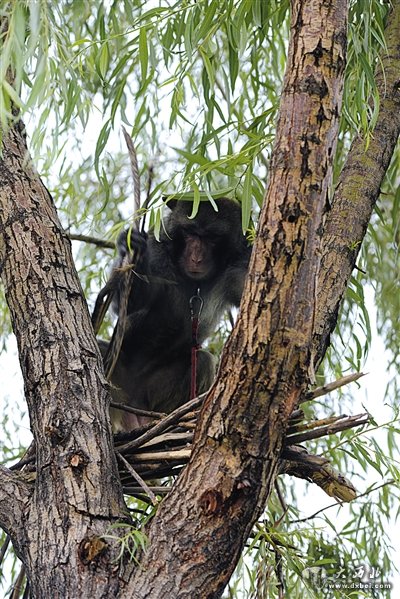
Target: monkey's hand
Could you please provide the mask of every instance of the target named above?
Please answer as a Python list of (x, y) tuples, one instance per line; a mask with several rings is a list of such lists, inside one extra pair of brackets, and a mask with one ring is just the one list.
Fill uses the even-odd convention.
[(132, 229), (127, 229), (129, 230), (122, 231), (117, 240), (117, 245), (119, 260), (122, 264), (123, 259), (130, 253), (133, 253), (140, 256), (144, 256), (147, 246), (148, 235), (144, 232), (140, 232)]
[(117, 241), (118, 256), (114, 264), (113, 276), (115, 293), (113, 298), (112, 305), (113, 311), (121, 318), (120, 309), (121, 300), (123, 300), (127, 272), (133, 272), (135, 275), (135, 280), (129, 292), (127, 311), (128, 315), (136, 311), (140, 305), (141, 298), (143, 294), (142, 288), (145, 283), (147, 275), (148, 267), (147, 247), (148, 237), (147, 233), (142, 233), (132, 228), (121, 232)]

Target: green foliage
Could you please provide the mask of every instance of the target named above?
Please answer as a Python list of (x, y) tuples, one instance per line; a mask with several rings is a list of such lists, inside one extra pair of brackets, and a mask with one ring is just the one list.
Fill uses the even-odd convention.
[(374, 78), (374, 68), (377, 64), (379, 51), (386, 47), (384, 33), (384, 24), (388, 9), (388, 5), (378, 0), (373, 0), (369, 2), (352, 1), (350, 6), (347, 66), (344, 93), (344, 107), (343, 111), (347, 129), (355, 131), (362, 131), (369, 136), (375, 125), (379, 110), (379, 99)]
[[(9, 23), (1, 35), (0, 74), (0, 122), (4, 130), (13, 117), (12, 104), (19, 108), (28, 128), (30, 150), (54, 199), (66, 230), (113, 241), (133, 212), (132, 185), (127, 152), (122, 144), (121, 124), (125, 124), (134, 141), (140, 164), (143, 196), (152, 170), (149, 222), (159, 231), (162, 225), (160, 197), (190, 195), (196, 202), (222, 193), (242, 201), (243, 229), (254, 235), (251, 219), (262, 204), (287, 53), (289, 0), (169, 0), (159, 2), (136, 0), (35, 2), (23, 0), (1, 4), (0, 17)], [(314, 587), (304, 572), (308, 567), (320, 567), (333, 578), (344, 568), (347, 578), (351, 578), (358, 563), (379, 565), (387, 580), (394, 573), (387, 548), (386, 526), (398, 509), (398, 413), (392, 406), (397, 393), (400, 297), (399, 288), (399, 150), (386, 176), (379, 207), (370, 226), (342, 310), (332, 346), (317, 381), (339, 377), (343, 372), (362, 369), (379, 331), (391, 363), (384, 416), (366, 431), (349, 432), (307, 445), (309, 450), (325, 454), (340, 471), (355, 479), (366, 496), (343, 510), (332, 508), (314, 517), (308, 510), (308, 497), (317, 494), (314, 486), (308, 486), (306, 502), (292, 479), (285, 478), (287, 514), (275, 496), (268, 508), (268, 523), (259, 524), (231, 582), (230, 597), (277, 596), (278, 575), (281, 570), (290, 597), (321, 597), (320, 589)], [(384, 23), (389, 4), (383, 0), (354, 0), (350, 3), (348, 51), (341, 131), (334, 168), (336, 180), (354, 135), (361, 131), (369, 140), (379, 111), (379, 100), (373, 76), (380, 49), (385, 48)], [(90, 306), (106, 278), (113, 251), (73, 241), (73, 249), (82, 284)], [(358, 394), (352, 387), (306, 407), (310, 414), (326, 415), (327, 409), (339, 413), (353, 408)], [(120, 555), (134, 558), (138, 549), (143, 549), (146, 541), (140, 530), (118, 524), (108, 538), (120, 544)], [(21, 449), (13, 447), (17, 417), (5, 399), (1, 454), (3, 463), (16, 459)], [(218, 353), (232, 325), (228, 318), (209, 344)], [(0, 312), (3, 340), (9, 331), (9, 320), (2, 297)], [(332, 597), (351, 596), (351, 592), (333, 591)], [(305, 511), (311, 518), (303, 522), (296, 510)], [(106, 322), (101, 333), (106, 336), (110, 323)], [(147, 510), (139, 520), (147, 520)]]
[(119, 552), (115, 561), (123, 561), (124, 559), (133, 560), (138, 564), (140, 563), (137, 558), (137, 553), (145, 550), (148, 540), (145, 534), (140, 530), (134, 526), (123, 522), (118, 522), (110, 527), (109, 533), (103, 536), (102, 538), (107, 541), (112, 541), (118, 544), (119, 548)]
[[(133, 139), (147, 157), (155, 156), (157, 161), (155, 194), (192, 189), (214, 190), (220, 187), (232, 187), (232, 195), (245, 198), (244, 229), (248, 225), (251, 194), (261, 203), (264, 184), (257, 183), (257, 170), (252, 167), (260, 163), (260, 152), (270, 147), (283, 70), (286, 39), (286, 2), (213, 1), (183, 2), (156, 7), (151, 3), (132, 2), (100, 4), (95, 16), (87, 3), (63, 2), (51, 6), (41, 3), (10, 3), (8, 17), (11, 28), (3, 44), (2, 61), (4, 72), (12, 65), (19, 97), (18, 105), (36, 115), (31, 147), (42, 155), (45, 131), (50, 132), (53, 146), (45, 161), (46, 168), (54, 168), (54, 160), (61, 148), (60, 140), (88, 126), (96, 110), (102, 122), (94, 149), (94, 165), (98, 177), (108, 172), (102, 164), (110, 137), (122, 121), (130, 127)], [(173, 168), (168, 166), (163, 138), (172, 134), (179, 140)], [(10, 100), (5, 87), (5, 108), (1, 113), (3, 124), (10, 116)], [(14, 33), (14, 23), (18, 23), (18, 37)], [(169, 112), (169, 123), (164, 115)]]

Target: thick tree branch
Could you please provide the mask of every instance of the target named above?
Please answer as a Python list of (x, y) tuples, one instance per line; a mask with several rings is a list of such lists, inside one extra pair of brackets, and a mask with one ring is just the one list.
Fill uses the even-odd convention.
[(330, 496), (336, 498), (341, 501), (348, 502), (355, 499), (356, 495), (356, 490), (352, 483), (336, 470), (332, 466), (326, 458), (309, 454), (305, 448), (293, 446), (287, 449), (285, 453), (288, 459), (283, 461), (280, 468), (280, 473), (286, 473), (299, 478), (308, 480), (319, 486), (326, 493)]
[[(30, 502), (24, 539), (17, 539), (34, 595), (64, 596), (67, 590), (69, 596), (91, 596), (96, 588), (97, 596), (112, 595), (119, 584), (112, 575), (112, 549), (93, 574), (86, 551), (91, 538), (104, 534), (110, 523), (124, 516), (122, 489), (119, 483), (108, 412), (108, 401), (100, 354), (93, 332), (87, 307), (73, 263), (69, 241), (61, 227), (51, 198), (34, 169), (27, 153), (23, 124), (19, 122), (5, 134), (0, 165), (0, 258), (1, 272), (17, 342), (32, 430), (37, 451), (35, 491)], [(48, 546), (58, 548), (57, 568), (52, 567), (48, 559)], [(71, 569), (76, 573), (71, 577)]]
[(0, 525), (12, 538), (17, 549), (20, 543), (24, 540), (25, 536), (24, 523), (26, 519), (26, 512), (32, 491), (26, 483), (19, 478), (19, 476), (3, 466), (0, 466)]
[(382, 50), (376, 73), (376, 80), (380, 98), (380, 110), (375, 128), (367, 146), (366, 140), (360, 136), (352, 144), (335, 193), (332, 208), (327, 216), (322, 245), (323, 251), (318, 286), (316, 322), (313, 343), (316, 368), (321, 361), (329, 343), (329, 336), (336, 324), (340, 304), (356, 261), (373, 209), (378, 198), (381, 186), (400, 134), (400, 46), (399, 42), (400, 24), (400, 0), (393, 0), (385, 32), (387, 48)]

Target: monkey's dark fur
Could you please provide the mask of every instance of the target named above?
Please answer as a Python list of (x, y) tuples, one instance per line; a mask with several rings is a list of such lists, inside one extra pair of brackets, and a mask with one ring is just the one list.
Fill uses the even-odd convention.
[[(213, 333), (226, 308), (239, 305), (250, 254), (250, 249), (242, 232), (240, 206), (231, 200), (223, 198), (216, 201), (218, 212), (207, 202), (201, 202), (196, 218), (189, 219), (193, 203), (185, 201), (171, 202), (167, 205), (171, 210), (166, 220), (158, 242), (151, 232), (148, 236), (132, 233), (131, 247), (141, 249), (141, 258), (136, 267), (128, 304), (128, 325), (124, 335), (121, 352), (112, 376), (112, 393), (114, 400), (145, 410), (169, 412), (190, 399), (190, 392), (192, 330), (189, 299), (199, 291), (204, 303), (198, 330), (198, 343), (202, 343)], [(197, 369), (197, 392), (202, 393), (210, 387), (215, 373), (215, 360), (209, 352), (199, 349)], [(144, 420), (119, 410), (113, 410), (112, 419), (115, 430), (131, 430)], [(119, 256), (116, 266), (120, 266), (127, 251), (126, 231), (118, 241)], [(105, 354), (108, 344), (100, 341), (101, 351)], [(114, 309), (118, 311), (119, 294), (117, 289)]]

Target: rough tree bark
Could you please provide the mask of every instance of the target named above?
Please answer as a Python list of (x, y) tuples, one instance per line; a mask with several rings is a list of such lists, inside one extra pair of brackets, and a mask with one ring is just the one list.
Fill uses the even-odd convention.
[(105, 544), (97, 538), (106, 532), (110, 522), (125, 518), (123, 498), (119, 483), (110, 427), (108, 423), (107, 396), (99, 351), (93, 332), (88, 311), (73, 263), (69, 242), (61, 227), (51, 198), (27, 158), (23, 129), (20, 123), (9, 131), (5, 140), (0, 168), (1, 187), (0, 196), (0, 265), (14, 330), (17, 338), (20, 362), (25, 384), (25, 393), (37, 455), (37, 476), (33, 492), (14, 475), (4, 469), (0, 484), (2, 524), (11, 536), (14, 545), (26, 568), (33, 597), (108, 597), (118, 590), (118, 579), (113, 571)]
[[(112, 562), (116, 550), (98, 536), (124, 514), (112, 445), (100, 359), (67, 242), (59, 224), (51, 199), (24, 156), (25, 144), (18, 127), (9, 133), (0, 169), (0, 265), (17, 337), (32, 428), (38, 449), (38, 474), (34, 490), (6, 469), (0, 468), (0, 523), (11, 535), (15, 546), (26, 567), (34, 597), (218, 597), (230, 576), (253, 523), (263, 510), (274, 480), (288, 417), (324, 351), (344, 288), (355, 261), (355, 250), (364, 234), (370, 211), (379, 189), (380, 179), (376, 174), (364, 194), (346, 192), (354, 172), (354, 160), (368, 164), (367, 174), (377, 167), (382, 178), (399, 132), (399, 49), (393, 32), (399, 32), (400, 0), (396, 0), (389, 26), (385, 92), (374, 147), (364, 154), (362, 144), (349, 155), (348, 166), (323, 232), (322, 269), (319, 263), (320, 227), (336, 137), (344, 61), (346, 1), (336, 0), (329, 3), (312, 0), (293, 0), (290, 50), (269, 186), (240, 317), (224, 355), (220, 375), (203, 408), (191, 461), (149, 528), (150, 545), (137, 571), (129, 563), (121, 573)], [(353, 225), (343, 227), (343, 208)]]

